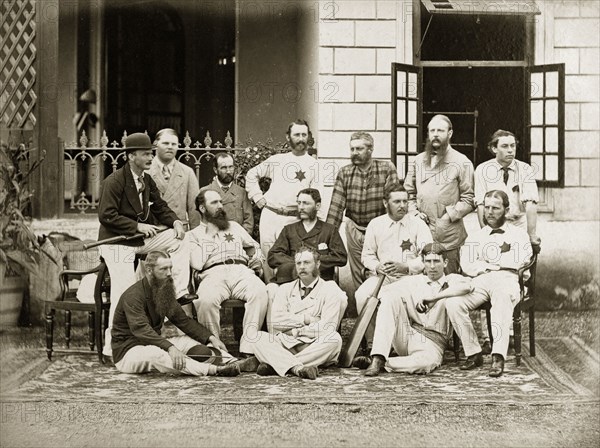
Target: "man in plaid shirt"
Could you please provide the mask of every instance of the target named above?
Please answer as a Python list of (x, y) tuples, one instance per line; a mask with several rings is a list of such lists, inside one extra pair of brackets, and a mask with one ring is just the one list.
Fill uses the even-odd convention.
[(372, 219), (386, 213), (383, 199), (385, 185), (399, 181), (396, 167), (389, 161), (372, 160), (373, 144), (373, 137), (367, 132), (357, 132), (352, 134), (350, 140), (351, 164), (343, 167), (338, 172), (328, 213), (327, 222), (339, 228), (345, 211), (346, 221), (345, 230), (349, 263), (355, 290), (364, 281), (364, 267), (361, 261), (361, 257), (366, 228)]

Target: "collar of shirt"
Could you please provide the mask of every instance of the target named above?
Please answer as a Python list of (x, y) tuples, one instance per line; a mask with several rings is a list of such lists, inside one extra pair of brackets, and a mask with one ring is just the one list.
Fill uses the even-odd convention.
[(397, 224), (405, 227), (408, 225), (408, 221), (410, 218), (408, 214), (408, 213), (401, 219), (397, 221), (395, 221), (386, 213), (385, 217), (386, 217), (387, 228), (388, 227), (392, 228), (391, 227)]
[(144, 178), (144, 174), (143, 174), (139, 176), (135, 173), (134, 174), (133, 169), (131, 172), (135, 183), (138, 189), (138, 191), (141, 186), (142, 182), (140, 179), (140, 178)]
[(302, 293), (302, 289), (305, 288), (309, 288), (314, 289), (315, 285), (316, 285), (320, 278), (321, 277), (317, 277), (315, 280), (308, 285), (305, 286), (299, 278), (298, 281), (298, 285), (300, 293)]
[(427, 283), (431, 286), (433, 286), (435, 284), (439, 287), (441, 287), (447, 280), (446, 281), (446, 276), (443, 274), (439, 279), (434, 281), (430, 279), (427, 276)]
[[(502, 226), (497, 229), (499, 229), (503, 230), (505, 233), (509, 232), (508, 223), (506, 220)], [(491, 228), (489, 225), (487, 225), (483, 228), (486, 230), (486, 234), (491, 236), (491, 232), (496, 229)]]
[[(511, 171), (515, 171), (516, 169), (516, 159), (513, 159), (513, 160), (509, 166), (507, 168)], [(493, 162), (496, 167), (498, 171), (501, 171), (503, 169), (502, 165), (498, 163), (496, 159), (493, 159)]]

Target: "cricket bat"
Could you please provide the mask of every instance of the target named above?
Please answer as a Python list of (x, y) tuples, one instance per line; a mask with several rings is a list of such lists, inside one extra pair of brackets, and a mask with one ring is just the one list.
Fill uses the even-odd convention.
[(375, 289), (367, 301), (363, 309), (357, 319), (356, 319), (354, 327), (350, 335), (347, 343), (342, 350), (340, 355), (339, 366), (343, 368), (347, 368), (350, 367), (363, 338), (367, 328), (376, 310), (379, 303), (378, 295), (385, 279), (385, 275), (381, 275)]

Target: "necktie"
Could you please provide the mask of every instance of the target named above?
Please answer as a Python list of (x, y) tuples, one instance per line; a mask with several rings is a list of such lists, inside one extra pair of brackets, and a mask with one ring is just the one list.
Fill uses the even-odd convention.
[(138, 177), (138, 181), (140, 185), (139, 190), (138, 188), (138, 193), (142, 194), (141, 193), (145, 190), (145, 184), (143, 175)]
[(507, 185), (509, 177), (509, 169), (508, 167), (504, 167), (502, 168), (503, 174), (503, 182)]
[(311, 287), (303, 287), (301, 288), (303, 292), (302, 291), (301, 299), (303, 299), (307, 297), (309, 295), (313, 288)]
[(222, 186), (222, 190), (224, 193), (228, 193), (226, 192), (228, 191), (230, 187), (228, 186)]
[(502, 229), (498, 228), (499, 229), (493, 229), (490, 233), (490, 235), (497, 234), (503, 234), (506, 232)]
[(163, 165), (162, 172), (164, 178), (167, 182), (170, 178), (170, 171), (167, 165)]

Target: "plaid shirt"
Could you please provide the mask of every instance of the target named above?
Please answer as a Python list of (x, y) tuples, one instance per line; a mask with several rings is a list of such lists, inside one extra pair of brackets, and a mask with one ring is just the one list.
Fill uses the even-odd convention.
[(368, 172), (364, 172), (352, 164), (342, 167), (337, 175), (330, 206), (327, 221), (339, 228), (342, 221), (344, 209), (346, 211), (346, 216), (360, 226), (366, 227), (372, 219), (387, 212), (383, 204), (384, 186), (393, 182), (400, 182), (398, 176), (396, 168), (390, 161), (373, 160)]

